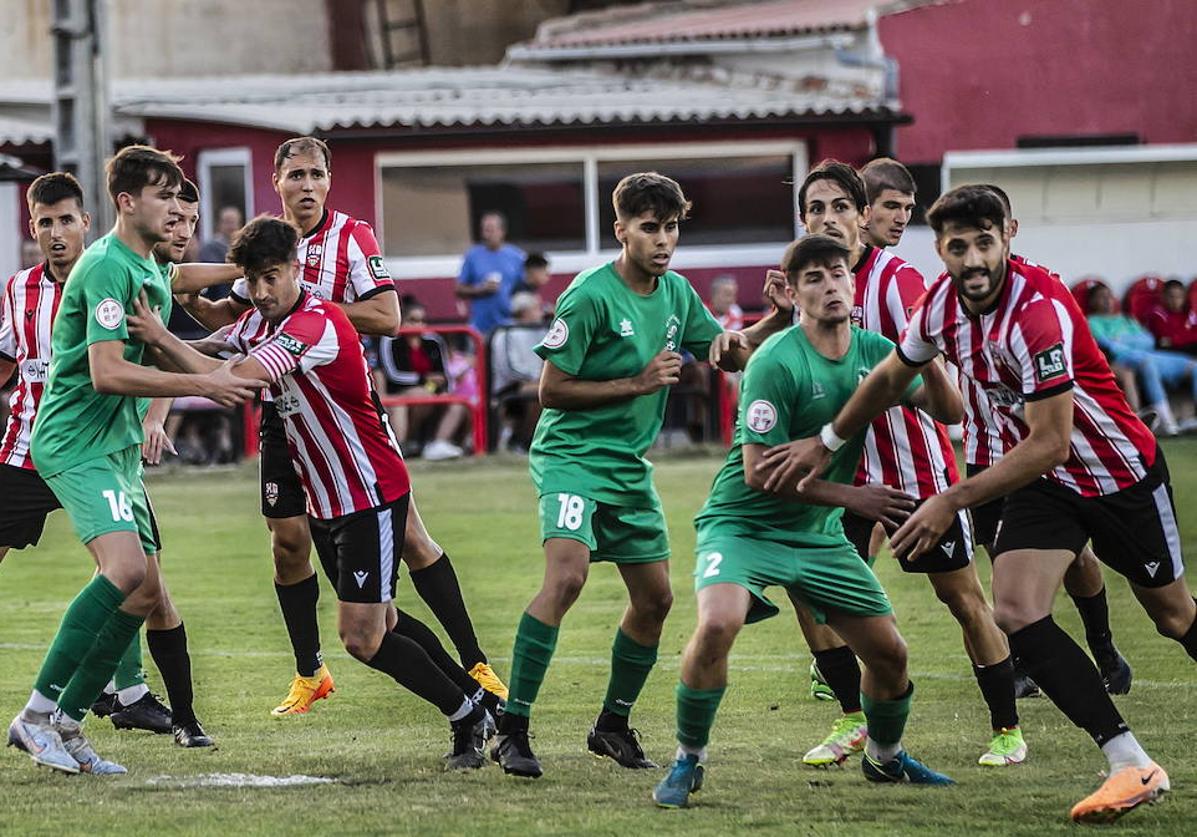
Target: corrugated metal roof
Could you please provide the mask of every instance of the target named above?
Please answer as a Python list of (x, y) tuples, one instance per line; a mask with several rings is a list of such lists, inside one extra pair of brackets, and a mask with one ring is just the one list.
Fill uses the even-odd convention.
[(530, 50), (626, 44), (793, 36), (815, 33), (863, 29), (868, 25), (868, 11), (883, 4), (875, 0), (756, 0), (752, 2), (727, 3), (697, 2), (650, 2), (630, 7), (622, 6), (550, 21), (542, 25), (535, 39), (522, 45)]
[[(305, 133), (360, 127), (529, 126), (779, 118), (793, 116), (891, 113), (897, 104), (858, 86), (814, 78), (795, 80), (736, 75), (717, 68), (678, 71), (668, 76), (639, 76), (591, 71), (568, 71), (512, 67), (441, 68), (378, 73), (335, 73), (298, 76), (268, 75), (156, 80), (122, 80), (114, 83), (112, 106), (118, 115), (213, 121)], [(3, 114), (5, 86), (0, 84), (0, 118)], [(42, 85), (46, 103), (50, 94), (49, 85)], [(0, 142), (7, 137), (0, 125)], [(22, 85), (26, 97), (31, 86)]]

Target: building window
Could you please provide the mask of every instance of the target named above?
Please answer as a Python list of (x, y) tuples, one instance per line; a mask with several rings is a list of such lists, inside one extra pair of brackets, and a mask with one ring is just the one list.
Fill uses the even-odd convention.
[(201, 198), (201, 239), (206, 240), (212, 238), (216, 231), (220, 210), (230, 206), (237, 208), (246, 222), (254, 215), (252, 184), (252, 155), (248, 147), (203, 150), (199, 153), (197, 161), (197, 173)]

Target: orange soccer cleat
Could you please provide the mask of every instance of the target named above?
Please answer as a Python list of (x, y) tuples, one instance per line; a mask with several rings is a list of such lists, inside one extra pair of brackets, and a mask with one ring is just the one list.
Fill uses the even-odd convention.
[(296, 674), (292, 681), (288, 694), (282, 703), (271, 711), (272, 715), (277, 717), (307, 713), (315, 701), (328, 697), (335, 689), (334, 682), (326, 665), (322, 665), (311, 678)]
[(1125, 767), (1112, 774), (1094, 793), (1077, 803), (1070, 812), (1072, 820), (1079, 823), (1102, 824), (1111, 823), (1140, 804), (1153, 802), (1170, 789), (1169, 779), (1165, 771), (1154, 762), (1146, 767)]

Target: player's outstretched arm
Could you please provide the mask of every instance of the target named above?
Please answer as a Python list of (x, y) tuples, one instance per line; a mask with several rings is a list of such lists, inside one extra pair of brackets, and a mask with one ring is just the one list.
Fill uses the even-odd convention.
[(922, 384), (908, 400), (910, 404), (923, 410), (936, 420), (946, 424), (956, 424), (963, 420), (964, 414), (963, 399), (958, 389), (947, 373), (940, 358), (922, 367)]
[(177, 294), (185, 294), (196, 293), (212, 286), (231, 283), (242, 277), (243, 273), (241, 268), (231, 264), (209, 263), (184, 263), (175, 265), (171, 274), (171, 292)]
[(98, 393), (140, 397), (197, 395), (209, 398), (224, 406), (233, 407), (252, 397), (264, 383), (233, 376), (226, 368), (232, 365), (230, 361), (207, 373), (171, 373), (129, 362), (123, 357), (124, 341), (117, 339), (93, 343), (88, 346), (88, 358), (92, 385)]
[(127, 318), (129, 334), (143, 343), (164, 360), (174, 369), (182, 373), (207, 374), (220, 366), (221, 361), (200, 352), (171, 333), (166, 327), (157, 313), (148, 308), (144, 292), (134, 303), (134, 311)]
[(586, 410), (652, 393), (679, 382), (682, 360), (680, 353), (664, 350), (652, 359), (637, 376), (607, 380), (585, 380), (565, 373), (550, 360), (546, 360), (541, 374), (539, 396), (543, 407), (564, 410)]
[(812, 481), (821, 475), (829, 462), (832, 454), (847, 440), (864, 430), (871, 421), (899, 400), (917, 374), (920, 367), (908, 365), (893, 351), (871, 371), (833, 421), (828, 423), (819, 436), (798, 440), (771, 448), (765, 453), (757, 467), (770, 472), (765, 482), (766, 490), (773, 491), (779, 486), (795, 480), (798, 491), (806, 491)]
[(361, 301), (340, 304), (340, 308), (344, 311), (360, 334), (387, 336), (396, 336), (400, 327), (401, 315), (398, 293), (389, 289)]

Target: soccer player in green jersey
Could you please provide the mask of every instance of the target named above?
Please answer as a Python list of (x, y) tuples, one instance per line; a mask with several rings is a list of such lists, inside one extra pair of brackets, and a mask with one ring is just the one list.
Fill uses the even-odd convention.
[(9, 727), (9, 742), (27, 752), (35, 762), (69, 773), (125, 773), (124, 767), (99, 757), (82, 734), (81, 723), (146, 617), (160, 602), (156, 546), (141, 477), (142, 428), (139, 397), (201, 395), (231, 407), (252, 396), (261, 383), (233, 375), (230, 362), (208, 374), (177, 374), (143, 366), (144, 345), (129, 338), (126, 316), (142, 293), (166, 317), (171, 305), (170, 287), (152, 254), (153, 245), (168, 238), (181, 213), (178, 198), (183, 175), (172, 155), (142, 145), (124, 148), (107, 164), (107, 184), (117, 215), (116, 227), (86, 250), (67, 280), (52, 336), (49, 378), (34, 427), (31, 451), (38, 470), (65, 510), (101, 570), (69, 606), (43, 663), (29, 701)]
[[(872, 781), (950, 784), (952, 780), (923, 766), (903, 750), (901, 740), (914, 690), (907, 673), (906, 648), (881, 585), (845, 535), (840, 521), (843, 506), (853, 505), (854, 477), (865, 439), (863, 432), (842, 448), (821, 481), (799, 495), (792, 480), (771, 492), (764, 487), (769, 474), (756, 468), (767, 448), (813, 433), (845, 403), (868, 372), (891, 352), (892, 344), (881, 335), (850, 325), (854, 285), (845, 246), (827, 236), (811, 235), (790, 245), (781, 263), (789, 289), (802, 313), (800, 323), (766, 340), (748, 363), (741, 388), (740, 417), (733, 445), (696, 520), (698, 625), (685, 651), (677, 692), (678, 754), (669, 772), (653, 792), (654, 800), (663, 807), (683, 807), (702, 783), (705, 751), (714, 717), (727, 685), (728, 655), (742, 625), (774, 616), (779, 610), (765, 595), (766, 587), (781, 586), (807, 606), (818, 621), (830, 623), (865, 663), (860, 693), (869, 729), (862, 769)], [(914, 384), (903, 397), (943, 421), (959, 421), (963, 403), (941, 369), (928, 367), (925, 385)]]
[(656, 661), (658, 640), (672, 600), (668, 571), (669, 544), (664, 519), (645, 453), (662, 427), (669, 386), (679, 381), (682, 348), (705, 357), (713, 339), (723, 331), (685, 278), (668, 269), (689, 204), (676, 181), (651, 171), (625, 177), (614, 190), (615, 234), (623, 249), (615, 261), (581, 272), (559, 298), (554, 322), (535, 352), (546, 361), (540, 383), (541, 415), (530, 449), (530, 472), (539, 496), (539, 516), (546, 561), (544, 583), (521, 617), (515, 640), (507, 706), (492, 755), (507, 773), (536, 778), (543, 771), (528, 741), (529, 715), (557, 642), (559, 626), (584, 585), (591, 561), (615, 562), (629, 593), (629, 602), (614, 639), (610, 680), (600, 715), (588, 737), (589, 750), (631, 768), (652, 767), (628, 722), (629, 713)]

